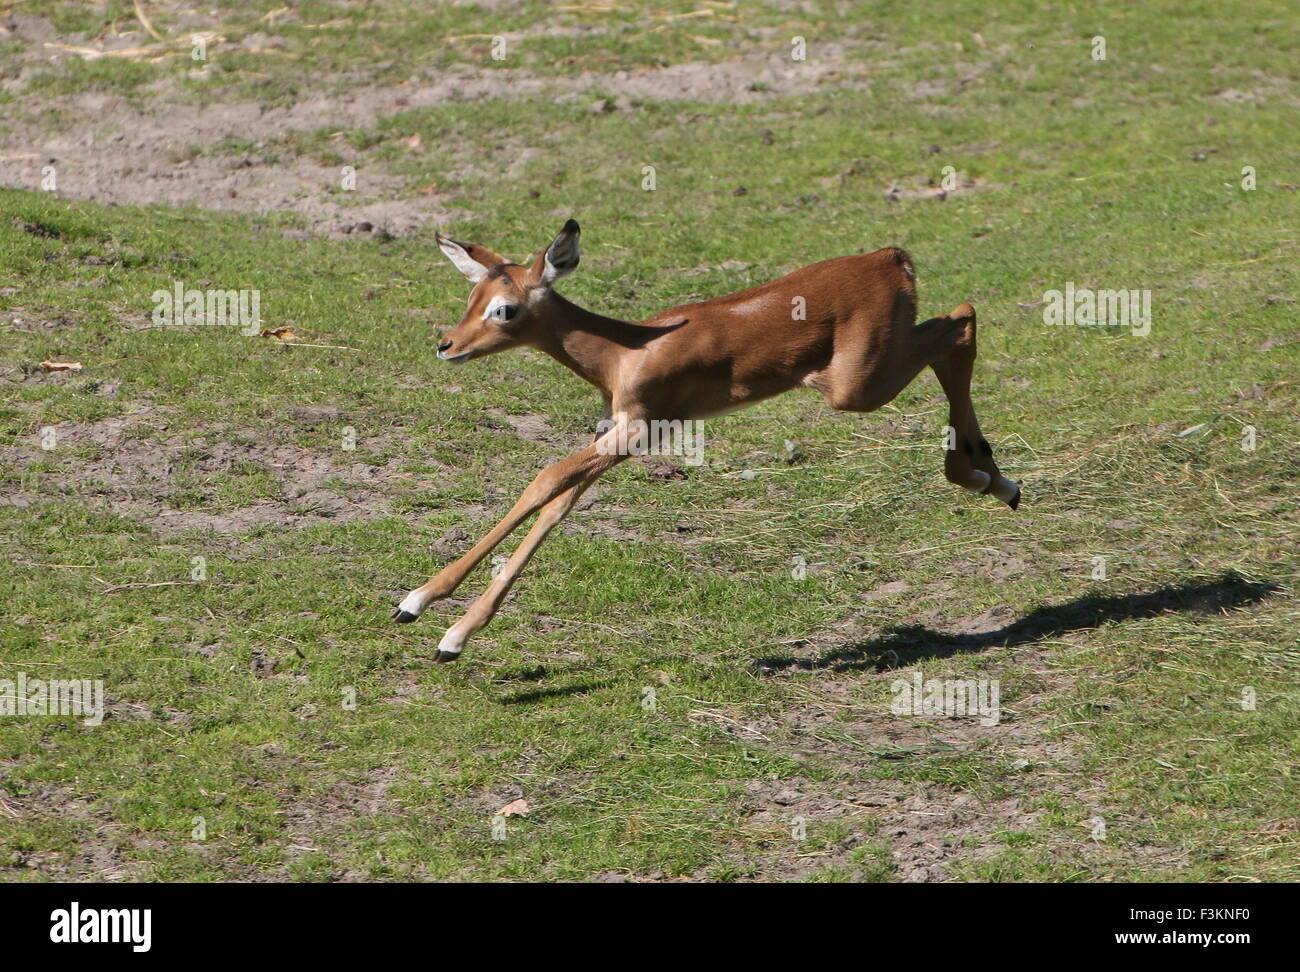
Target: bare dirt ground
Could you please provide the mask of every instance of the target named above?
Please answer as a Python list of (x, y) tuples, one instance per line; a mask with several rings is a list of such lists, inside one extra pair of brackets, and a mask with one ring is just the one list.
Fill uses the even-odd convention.
[[(0, 129), (0, 155), (7, 185), (38, 190), (45, 166), (55, 166), (60, 195), (110, 204), (196, 206), (208, 209), (296, 214), (315, 233), (338, 236), (364, 224), (397, 236), (419, 225), (444, 223), (465, 215), (373, 168), (358, 174), (357, 192), (339, 193), (340, 170), (297, 155), (269, 157), (258, 151), (205, 154), (214, 147), (232, 141), (259, 143), (292, 133), (373, 126), (385, 117), (414, 108), (448, 103), (549, 96), (561, 101), (591, 101), (593, 110), (627, 110), (633, 100), (693, 100), (738, 104), (809, 91), (829, 82), (841, 86), (854, 80), (840, 48), (826, 46), (815, 61), (795, 65), (781, 48), (739, 52), (735, 59), (719, 63), (698, 62), (568, 77), (542, 77), (509, 67), (457, 70), (386, 86), (360, 84), (336, 94), (317, 95), (284, 107), (238, 100), (196, 103), (181, 98), (175, 82), (148, 85), (142, 106), (138, 98), (97, 92), (19, 100)], [(149, 40), (140, 30), (97, 39), (57, 34), (48, 18), (14, 13), (0, 19), (0, 35), (26, 42), (28, 69), (2, 87), (21, 91), (25, 75), (47, 60), (79, 56), (51, 50), (46, 44), (93, 45), (105, 51)], [(243, 49), (254, 49), (266, 39), (254, 36), (243, 40)]]
[[(352, 461), (342, 452), (336, 457), (271, 438), (247, 443), (234, 435), (218, 433), (205, 437), (165, 435), (158, 439), (151, 434), (166, 429), (166, 421), (147, 405), (125, 415), (84, 424), (69, 422), (53, 427), (61, 443), (92, 454), (77, 461), (75, 471), (49, 474), (45, 490), (80, 496), (88, 508), (109, 511), (139, 519), (165, 537), (201, 528), (223, 533), (241, 533), (262, 525), (289, 527), (306, 525), (327, 518), (341, 521), (392, 514), (392, 500), (412, 478), (399, 470), (404, 461), (395, 459), (381, 466)], [(179, 509), (167, 500), (178, 470), (205, 481), (252, 462), (275, 480), (280, 495), (221, 513)], [(38, 437), (14, 446), (0, 447), (0, 461), (20, 468), (44, 458)], [(294, 431), (337, 416), (314, 414), (320, 410), (292, 409), (283, 416), (283, 439)], [(8, 495), (7, 504), (22, 506), (42, 500), (42, 494), (19, 492)], [(347, 483), (346, 487), (332, 488), (326, 483)]]

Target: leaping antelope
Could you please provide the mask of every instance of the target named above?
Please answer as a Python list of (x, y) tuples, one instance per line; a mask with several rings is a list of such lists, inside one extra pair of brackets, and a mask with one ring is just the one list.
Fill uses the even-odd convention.
[(833, 409), (868, 413), (892, 401), (927, 364), (934, 370), (949, 401), (950, 444), (944, 462), (946, 479), (973, 492), (992, 495), (1015, 509), (1021, 497), (1018, 485), (1002, 476), (977, 421), (969, 390), (976, 353), (976, 315), (969, 303), (916, 326), (915, 272), (905, 251), (895, 248), (826, 260), (742, 292), (669, 309), (639, 324), (608, 318), (576, 306), (552, 289), (555, 282), (579, 266), (579, 225), (572, 219), (529, 267), (511, 262), (488, 248), (437, 236), (441, 250), (474, 285), (464, 317), (438, 344), (438, 358), (459, 363), (523, 345), (540, 349), (601, 390), (608, 427), (592, 444), (540, 471), (507, 515), (468, 552), (408, 595), (391, 614), (398, 623), (414, 622), (433, 601), (451, 595), (474, 567), (527, 518), (540, 510), (537, 521), (485, 591), (441, 639), (435, 661), (454, 661), (468, 639), (490, 621), (523, 568), (548, 534), (599, 476), (626, 458), (629, 423), (696, 419), (721, 414), (803, 385), (818, 390)]

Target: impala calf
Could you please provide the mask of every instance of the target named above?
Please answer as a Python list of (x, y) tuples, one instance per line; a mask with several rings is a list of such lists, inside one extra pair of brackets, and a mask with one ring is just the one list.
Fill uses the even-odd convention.
[(571, 219), (548, 247), (528, 266), (512, 263), (488, 248), (437, 237), (441, 250), (474, 285), (465, 315), (438, 345), (438, 358), (460, 363), (521, 345), (547, 353), (601, 391), (607, 420), (597, 441), (541, 471), (506, 516), (464, 555), (408, 595), (392, 613), (396, 622), (414, 622), (434, 600), (449, 596), (483, 558), (533, 513), (540, 514), (530, 531), (485, 591), (442, 638), (435, 660), (443, 663), (459, 656), (467, 639), (491, 620), (516, 578), (551, 529), (570, 511), (584, 490), (631, 451), (617, 448), (633, 422), (688, 420), (717, 415), (802, 386), (815, 388), (835, 410), (869, 412), (889, 403), (927, 365), (934, 370), (949, 401), (949, 421), (955, 440), (945, 459), (945, 476), (953, 483), (1018, 507), (1020, 487), (1000, 474), (969, 397), (976, 350), (976, 319), (969, 303), (916, 326), (915, 274), (907, 254), (895, 248), (823, 261), (743, 292), (670, 309), (641, 323), (624, 322), (587, 311), (556, 293), (552, 285), (579, 264), (579, 225)]

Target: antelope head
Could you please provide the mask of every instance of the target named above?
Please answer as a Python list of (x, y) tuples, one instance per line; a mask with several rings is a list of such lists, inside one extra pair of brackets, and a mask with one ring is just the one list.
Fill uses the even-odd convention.
[(535, 345), (542, 334), (543, 322), (548, 304), (553, 299), (552, 284), (575, 269), (579, 262), (579, 224), (570, 218), (549, 246), (528, 266), (512, 263), (492, 250), (479, 244), (463, 244), (438, 234), (437, 241), (443, 252), (474, 286), (463, 319), (443, 335), (438, 347), (438, 357), (446, 361), (459, 362), (499, 352), (513, 347)]

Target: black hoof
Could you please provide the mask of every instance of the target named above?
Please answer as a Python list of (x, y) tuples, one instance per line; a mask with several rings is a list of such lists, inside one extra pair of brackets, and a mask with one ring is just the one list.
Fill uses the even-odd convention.
[(439, 649), (434, 656), (434, 664), (444, 664), (456, 661), (460, 657), (460, 653), (449, 653)]
[(410, 623), (416, 621), (419, 616), (398, 608), (394, 608), (391, 614), (391, 619), (398, 623)]
[(1020, 503), (1021, 497), (1021, 492), (1018, 487), (1015, 495), (1008, 501), (1008, 505), (1013, 511), (1017, 509)]

